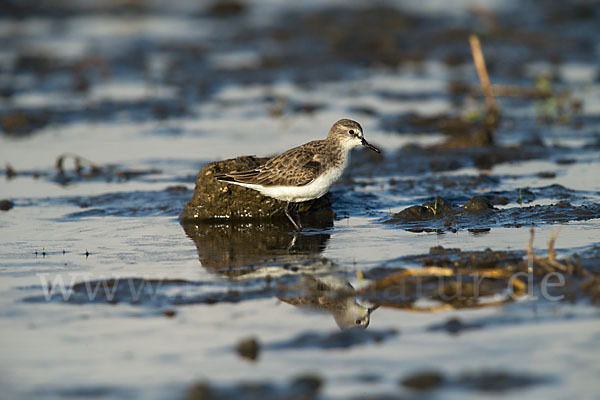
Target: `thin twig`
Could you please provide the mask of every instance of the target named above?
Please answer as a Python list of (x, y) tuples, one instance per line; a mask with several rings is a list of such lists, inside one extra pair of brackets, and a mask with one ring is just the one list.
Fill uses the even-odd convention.
[(488, 109), (495, 109), (496, 105), (490, 82), (484, 58), (479, 39), (476, 35), (469, 35), (469, 41), (474, 62), (479, 78), (481, 86), (486, 98), (486, 102), (488, 106)]

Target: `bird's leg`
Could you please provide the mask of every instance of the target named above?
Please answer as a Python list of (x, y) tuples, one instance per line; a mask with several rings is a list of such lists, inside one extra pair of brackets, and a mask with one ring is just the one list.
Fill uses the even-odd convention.
[(300, 227), (300, 228), (304, 228), (303, 227), (301, 223), (299, 208), (300, 207), (300, 203), (295, 203), (294, 205), (295, 211), (297, 218), (297, 222)]
[(293, 225), (297, 231), (301, 231), (301, 229), (291, 216), (289, 213), (288, 209), (289, 207), (289, 202), (286, 202), (286, 204), (284, 210), (285, 214), (290, 221)]
[(290, 252), (294, 247), (296, 243), (297, 239), (299, 235), (299, 233), (294, 231), (293, 238), (287, 248), (287, 251)]

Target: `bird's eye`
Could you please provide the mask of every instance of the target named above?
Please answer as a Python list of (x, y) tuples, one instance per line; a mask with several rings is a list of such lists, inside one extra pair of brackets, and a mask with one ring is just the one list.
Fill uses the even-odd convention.
[(355, 322), (356, 325), (360, 325), (361, 324), (361, 320), (357, 319)]
[(354, 130), (349, 130), (349, 132), (347, 132), (351, 135), (354, 135)]

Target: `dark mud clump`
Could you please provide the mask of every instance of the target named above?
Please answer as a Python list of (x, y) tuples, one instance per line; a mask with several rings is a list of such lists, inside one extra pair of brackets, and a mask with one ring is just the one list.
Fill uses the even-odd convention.
[(475, 196), (465, 202), (461, 208), (439, 197), (419, 205), (412, 206), (392, 215), (393, 216), (384, 222), (397, 225), (413, 232), (434, 231), (440, 232), (447, 231), (455, 232), (460, 229), (468, 229), (474, 232), (484, 231), (494, 227), (517, 227), (535, 224), (552, 223), (562, 223), (570, 221), (594, 219), (600, 217), (600, 204), (593, 203), (580, 206), (574, 206), (564, 201), (548, 205), (522, 206), (503, 209), (494, 208), (494, 203), (498, 204), (507, 203), (507, 198), (490, 193), (489, 195)]
[(14, 203), (12, 201), (8, 200), (0, 200), (0, 210), (5, 211), (7, 211), (13, 208), (14, 207)]
[(246, 5), (244, 2), (233, 0), (217, 0), (208, 7), (208, 14), (215, 17), (221, 18), (226, 17), (230, 17), (242, 15), (246, 10)]
[(403, 386), (415, 390), (423, 391), (441, 388), (461, 388), (473, 391), (488, 392), (503, 392), (551, 382), (548, 377), (518, 373), (502, 371), (485, 370), (477, 372), (463, 372), (457, 377), (448, 377), (438, 371), (423, 371), (414, 373), (403, 378), (398, 382)]
[(453, 208), (450, 204), (440, 197), (436, 197), (433, 201), (423, 203), (425, 204), (412, 206), (398, 213), (394, 214), (389, 222), (395, 222), (396, 220), (413, 221), (417, 221), (443, 217), (457, 214), (457, 210)]
[[(489, 200), (479, 196), (474, 196), (469, 200), (460, 208), (455, 207), (449, 202), (440, 197), (436, 197), (433, 201), (426, 202), (421, 205), (412, 206), (395, 214), (386, 222), (391, 223), (405, 223), (411, 225), (416, 222), (435, 220), (442, 222), (443, 227), (454, 227), (460, 216), (473, 217), (479, 218), (483, 214), (494, 211), (495, 209)], [(442, 225), (436, 228), (442, 228)]]
[(44, 113), (24, 113), (17, 112), (13, 113), (5, 114), (0, 118), (0, 123), (6, 135), (17, 136), (27, 135), (42, 128), (48, 124), (50, 118)]
[(369, 343), (380, 343), (398, 334), (398, 331), (393, 329), (381, 330), (365, 330), (350, 329), (337, 332), (325, 334), (313, 332), (304, 333), (290, 340), (270, 344), (266, 347), (271, 350), (298, 349), (312, 348), (329, 349), (335, 349), (348, 348), (359, 345), (365, 345)]
[(243, 358), (253, 361), (257, 361), (260, 351), (260, 346), (256, 338), (252, 337), (240, 341), (236, 349), (238, 354)]
[(534, 376), (526, 374), (519, 374), (502, 371), (481, 371), (477, 372), (467, 372), (462, 374), (458, 379), (456, 384), (468, 389), (486, 392), (504, 392), (516, 389), (519, 389), (535, 385), (549, 382), (549, 378), (538, 376)]
[(439, 267), (450, 268), (457, 270), (470, 270), (492, 268), (510, 268), (511, 265), (517, 265), (521, 263), (525, 254), (525, 251), (495, 251), (488, 249), (481, 251), (462, 251), (459, 249), (447, 249), (441, 246), (430, 248), (430, 253), (421, 255), (409, 256), (403, 257), (397, 260), (406, 263), (419, 263), (423, 266), (428, 266), (435, 265)]
[[(195, 190), (191, 200), (186, 205), (180, 217), (182, 221), (196, 220), (227, 219), (241, 220), (250, 219), (286, 218), (283, 210), (286, 203), (262, 195), (254, 190), (219, 182), (213, 177), (217, 174), (235, 171), (240, 171), (254, 169), (264, 164), (269, 158), (258, 158), (251, 156), (243, 156), (238, 158), (214, 162), (203, 167), (197, 176)], [(328, 195), (318, 199), (298, 204), (300, 214), (312, 214), (317, 213), (325, 218), (333, 218)]]
[[(493, 302), (485, 302), (486, 298), (503, 294), (510, 285), (508, 281), (509, 274), (493, 271), (487, 274), (471, 273), (464, 273), (458, 274), (444, 268), (434, 267), (429, 267), (418, 271), (406, 270), (394, 273), (373, 283), (359, 291), (360, 297), (365, 301), (385, 307), (398, 308), (426, 312), (467, 308), (477, 308), (485, 306), (498, 305), (504, 302), (512, 301), (510, 297)], [(525, 286), (520, 282), (513, 282), (512, 292), (522, 292)], [(420, 305), (416, 302), (425, 299), (430, 305)]]
[(449, 319), (444, 323), (431, 325), (428, 329), (430, 331), (445, 331), (452, 335), (457, 335), (463, 331), (472, 330), (482, 329), (484, 324), (478, 323), (467, 323), (458, 318), (454, 317)]
[[(411, 269), (397, 269), (356, 292), (362, 299), (380, 306), (408, 309), (415, 311), (435, 311), (462, 308), (474, 308), (496, 306), (513, 301), (523, 295), (529, 290), (536, 290), (544, 286), (549, 273), (561, 274), (565, 281), (552, 288), (552, 296), (558, 295), (567, 301), (576, 301), (580, 293), (588, 297), (592, 303), (596, 303), (600, 297), (600, 282), (597, 269), (597, 249), (593, 249), (582, 256), (575, 256), (558, 259), (554, 250), (557, 236), (551, 236), (547, 256), (538, 256), (533, 254), (534, 229), (532, 228), (525, 259), (522, 252), (510, 252), (486, 250), (485, 252), (462, 252), (457, 249), (432, 248), (428, 256), (414, 256), (397, 259), (396, 262), (423, 262), (422, 267)], [(459, 321), (449, 321), (445, 324), (431, 327), (430, 330), (446, 330), (452, 333), (467, 329), (481, 327), (473, 324), (466, 325)], [(425, 298), (432, 300), (439, 304), (422, 306), (414, 304), (417, 300)], [(527, 280), (517, 278), (524, 273), (532, 274)], [(491, 299), (491, 295), (496, 295), (496, 300)], [(488, 301), (481, 301), (488, 297)]]
[(442, 385), (444, 381), (444, 376), (440, 373), (436, 371), (421, 371), (408, 376), (402, 379), (400, 383), (404, 386), (411, 389), (416, 390), (422, 391), (434, 389)]
[(316, 375), (302, 375), (293, 379), (287, 385), (276, 384), (269, 382), (254, 382), (256, 383), (244, 382), (240, 383), (235, 386), (219, 387), (210, 384), (206, 382), (201, 382), (196, 384), (190, 388), (185, 397), (186, 400), (240, 399), (284, 400), (301, 399), (308, 399), (319, 398), (318, 396), (323, 383), (322, 378)]

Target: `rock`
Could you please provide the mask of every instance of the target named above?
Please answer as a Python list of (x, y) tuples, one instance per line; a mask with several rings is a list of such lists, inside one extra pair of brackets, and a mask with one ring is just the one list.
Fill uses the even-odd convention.
[(450, 215), (456, 214), (456, 211), (452, 208), (450, 204), (440, 197), (436, 197), (434, 201), (427, 202), (422, 205), (415, 205), (401, 211), (393, 215), (391, 220), (387, 222), (408, 221), (419, 221), (436, 218), (441, 218)]
[[(251, 156), (244, 156), (233, 159), (213, 162), (203, 167), (197, 176), (194, 193), (190, 201), (186, 204), (180, 217), (181, 221), (227, 219), (232, 220), (255, 219), (286, 218), (283, 210), (286, 203), (262, 195), (254, 190), (226, 183), (219, 182), (213, 177), (217, 174), (233, 171), (240, 171), (256, 168), (265, 163), (269, 158), (258, 158)], [(330, 207), (329, 196), (325, 194), (322, 198), (300, 203), (299, 210), (300, 214), (323, 213), (323, 217), (333, 218), (333, 212)]]
[(401, 380), (401, 384), (406, 387), (411, 389), (416, 390), (422, 391), (429, 390), (439, 387), (444, 381), (444, 376), (440, 372), (434, 371), (421, 371), (408, 376)]
[(238, 343), (237, 349), (237, 353), (243, 358), (248, 359), (252, 361), (256, 361), (258, 357), (260, 349), (260, 345), (256, 339), (252, 337), (253, 338), (248, 338), (243, 340)]
[(298, 376), (292, 380), (291, 385), (292, 392), (306, 394), (312, 395), (306, 398), (316, 396), (318, 392), (319, 392), (323, 385), (323, 380), (320, 376), (311, 374)]
[(218, 0), (211, 4), (208, 8), (208, 14), (212, 16), (220, 18), (227, 17), (238, 16), (246, 11), (246, 5), (242, 2), (234, 0)]
[(174, 318), (176, 315), (176, 311), (173, 309), (168, 309), (164, 311), (164, 315), (168, 318)]
[(441, 255), (450, 254), (454, 254), (459, 253), (462, 251), (460, 249), (456, 248), (445, 248), (442, 246), (436, 246), (430, 248), (429, 254)]
[(405, 209), (393, 215), (393, 219), (396, 219), (410, 221), (420, 221), (426, 219), (433, 218), (433, 212), (429, 208), (422, 206), (416, 205)]
[(463, 212), (470, 213), (475, 213), (475, 214), (484, 212), (488, 212), (494, 210), (493, 206), (489, 200), (483, 197), (479, 196), (474, 196), (469, 200), (467, 201), (463, 207)]

